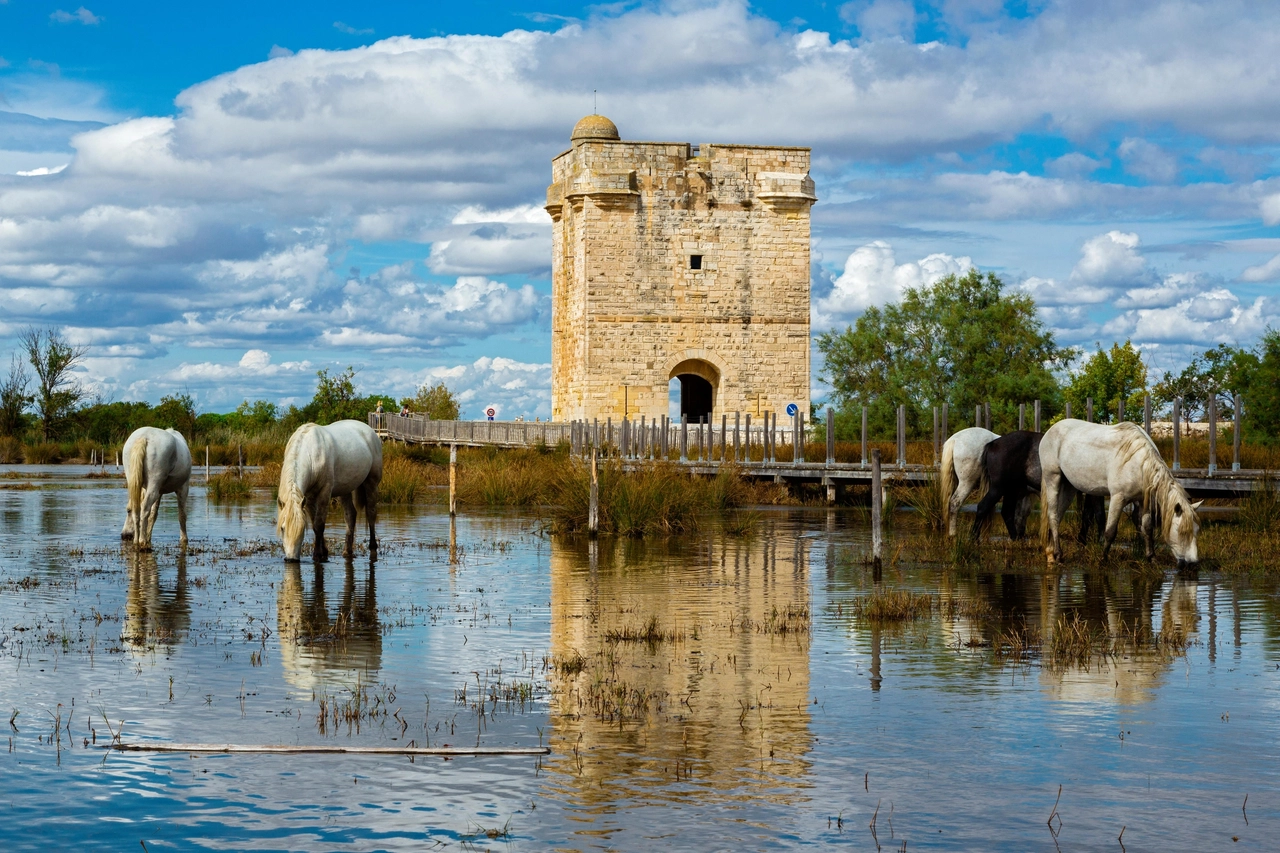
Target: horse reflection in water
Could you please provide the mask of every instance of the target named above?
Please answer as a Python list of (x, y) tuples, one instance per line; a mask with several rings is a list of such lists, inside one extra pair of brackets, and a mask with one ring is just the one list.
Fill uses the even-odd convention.
[(183, 641), (191, 622), (191, 606), (188, 597), (186, 555), (180, 552), (176, 557), (176, 570), (172, 588), (166, 590), (161, 583), (161, 568), (155, 553), (132, 551), (126, 555), (129, 562), (129, 581), (126, 598), (125, 616), (121, 634), (122, 645), (133, 650), (144, 650), (158, 644), (172, 646)]
[(619, 802), (651, 802), (681, 799), (683, 786), (698, 785), (702, 800), (753, 802), (762, 796), (783, 804), (796, 801), (809, 765), (810, 735), (808, 542), (785, 528), (769, 529), (753, 539), (710, 537), (679, 543), (551, 541), (551, 639), (555, 687), (551, 709), (553, 783), (568, 800), (601, 812), (613, 811)]
[[(993, 615), (989, 618), (965, 618), (941, 621), (948, 646), (995, 645), (1011, 634), (1038, 636), (1045, 655), (1037, 670), (1045, 692), (1057, 700), (1135, 704), (1152, 700), (1174, 660), (1167, 647), (1162, 651), (1152, 643), (1157, 633), (1187, 638), (1198, 631), (1197, 579), (1193, 573), (1179, 572), (1170, 580), (1148, 573), (1110, 570), (1069, 575), (998, 574), (982, 573), (942, 592), (944, 597), (985, 604)], [(1110, 636), (1117, 647), (1115, 656), (1093, 655), (1056, 666), (1047, 660), (1056, 633), (1080, 623), (1091, 633)]]
[(278, 595), (278, 628), (283, 675), (297, 689), (312, 690), (327, 686), (349, 687), (358, 680), (366, 683), (374, 680), (381, 664), (382, 638), (377, 612), (375, 567), (370, 561), (362, 583), (358, 583), (355, 562), (349, 558), (344, 561), (342, 592), (335, 612), (330, 614), (324, 564), (317, 563), (307, 570), (312, 573), (310, 590), (303, 584), (301, 563), (286, 563)]

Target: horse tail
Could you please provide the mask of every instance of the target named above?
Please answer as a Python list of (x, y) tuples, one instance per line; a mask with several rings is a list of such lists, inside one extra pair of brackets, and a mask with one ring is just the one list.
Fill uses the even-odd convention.
[(1050, 514), (1049, 502), (1046, 498), (1046, 490), (1043, 484), (1043, 474), (1040, 498), (1040, 535), (1042, 545), (1048, 545), (1051, 540), (1049, 512)]
[(134, 510), (135, 514), (140, 511), (145, 487), (147, 438), (144, 431), (131, 446), (126, 470), (129, 507)]
[(939, 483), (941, 498), (941, 504), (942, 524), (944, 531), (949, 529), (950, 519), (950, 504), (952, 495), (957, 487), (954, 465), (954, 442), (950, 437), (943, 445)]

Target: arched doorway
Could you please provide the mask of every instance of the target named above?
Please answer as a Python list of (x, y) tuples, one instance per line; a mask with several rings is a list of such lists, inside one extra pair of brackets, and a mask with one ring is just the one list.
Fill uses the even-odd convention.
[(671, 370), (670, 379), (678, 381), (679, 391), (679, 411), (681, 416), (687, 418), (688, 423), (709, 422), (715, 405), (715, 398), (720, 378), (719, 372), (714, 365), (699, 359), (689, 359), (679, 363)]

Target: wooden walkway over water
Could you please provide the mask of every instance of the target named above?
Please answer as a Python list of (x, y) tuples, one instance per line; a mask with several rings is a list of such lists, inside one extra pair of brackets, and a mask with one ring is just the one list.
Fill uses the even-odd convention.
[[(618, 459), (625, 469), (634, 469), (664, 458), (696, 475), (715, 476), (726, 459), (737, 466), (743, 476), (783, 483), (821, 485), (833, 490), (847, 486), (872, 484), (871, 462), (834, 462), (834, 440), (828, 440), (826, 461), (807, 461), (803, 456), (815, 443), (802, 443), (798, 460), (792, 450), (803, 430), (798, 424), (761, 426), (698, 424), (683, 425), (672, 422), (619, 423), (429, 420), (420, 416), (370, 412), (369, 422), (381, 437), (411, 444), (446, 446), (518, 448), (566, 444), (575, 455), (585, 455), (594, 446), (604, 455)], [(1280, 474), (1255, 470), (1183, 469), (1172, 472), (1192, 497), (1241, 498), (1268, 482), (1280, 489)], [(884, 481), (905, 485), (926, 485), (936, 481), (938, 466), (905, 463), (905, 441), (898, 440), (898, 461), (886, 459), (881, 468)]]

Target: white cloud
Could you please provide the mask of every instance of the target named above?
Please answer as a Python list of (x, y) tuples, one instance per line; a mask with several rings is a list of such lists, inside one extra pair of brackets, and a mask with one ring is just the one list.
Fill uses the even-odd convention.
[(1118, 147), (1118, 153), (1127, 170), (1136, 176), (1160, 183), (1169, 183), (1178, 176), (1177, 159), (1155, 144), (1140, 138), (1125, 138)]
[(1263, 220), (1266, 225), (1273, 225), (1280, 224), (1280, 193), (1264, 197), (1259, 204), (1260, 209)]
[(974, 265), (968, 257), (956, 257), (943, 253), (930, 254), (916, 262), (897, 264), (892, 246), (884, 241), (875, 241), (854, 251), (846, 260), (843, 272), (835, 281), (829, 295), (814, 301), (812, 324), (818, 328), (826, 328), (841, 322), (845, 322), (869, 308), (900, 300), (906, 290), (933, 283), (949, 274), (962, 274)]
[(1280, 253), (1263, 264), (1248, 267), (1241, 273), (1240, 280), (1247, 282), (1260, 282), (1280, 279)]
[(1024, 281), (1021, 286), (1035, 298), (1038, 304), (1049, 306), (1109, 303), (1125, 285), (1139, 285), (1130, 290), (1133, 299), (1141, 299), (1144, 287), (1154, 282), (1155, 276), (1139, 250), (1140, 240), (1137, 234), (1112, 230), (1089, 239), (1082, 246), (1080, 259), (1065, 282), (1034, 276)]
[(40, 167), (30, 170), (20, 170), (15, 172), (16, 175), (26, 177), (40, 176), (57, 174), (66, 169), (68, 164), (65, 163), (54, 167)]
[(49, 15), (50, 19), (59, 23), (78, 23), (86, 25), (97, 25), (104, 19), (96, 15), (83, 6), (81, 6), (73, 12), (68, 12), (59, 8)]

